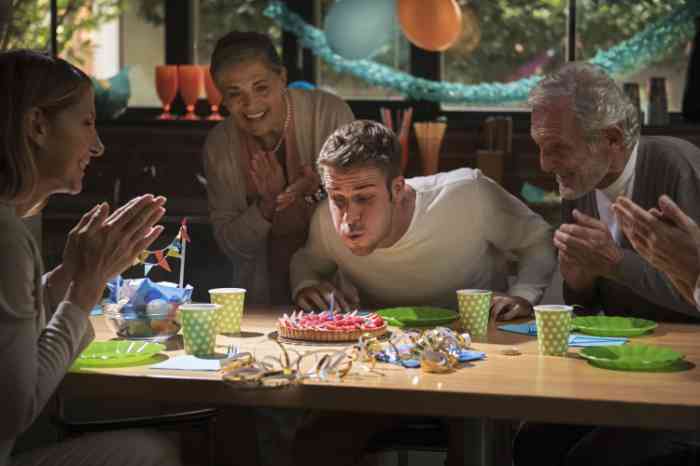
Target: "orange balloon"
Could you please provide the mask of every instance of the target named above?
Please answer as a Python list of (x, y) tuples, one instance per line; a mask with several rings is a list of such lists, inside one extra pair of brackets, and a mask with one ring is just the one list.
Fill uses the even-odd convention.
[(454, 42), (458, 40), (462, 31), (462, 11), (455, 0), (398, 0), (397, 7), (397, 13), (400, 25), (404, 33), (410, 42), (419, 47), (431, 51), (443, 51), (449, 48)]

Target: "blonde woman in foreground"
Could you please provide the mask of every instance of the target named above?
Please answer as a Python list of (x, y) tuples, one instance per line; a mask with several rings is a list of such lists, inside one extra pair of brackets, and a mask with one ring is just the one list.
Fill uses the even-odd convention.
[(164, 198), (147, 195), (135, 199), (111, 213), (108, 204), (99, 204), (85, 214), (68, 235), (61, 265), (44, 275), (39, 247), (20, 219), (38, 211), (53, 193), (79, 194), (85, 170), (92, 158), (102, 156), (103, 148), (95, 129), (94, 95), (90, 79), (82, 72), (64, 60), (28, 50), (0, 52), (0, 375), (0, 391), (4, 397), (0, 430), (0, 465), (181, 465), (178, 448), (155, 432), (136, 430), (90, 435), (13, 455), (16, 439), (31, 426), (47, 404), (74, 360), (95, 336), (88, 315), (101, 297), (107, 280), (129, 267), (138, 253), (152, 243), (162, 232), (162, 226), (155, 226), (164, 213)]

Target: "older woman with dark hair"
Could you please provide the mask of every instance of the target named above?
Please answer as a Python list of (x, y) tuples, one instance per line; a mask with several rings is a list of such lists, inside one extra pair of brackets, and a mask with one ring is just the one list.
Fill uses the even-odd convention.
[(151, 244), (161, 233), (162, 226), (154, 226), (164, 213), (164, 198), (148, 195), (137, 198), (111, 213), (108, 204), (99, 204), (85, 214), (68, 235), (61, 265), (44, 275), (39, 247), (20, 219), (39, 210), (53, 193), (80, 193), (85, 170), (91, 159), (102, 155), (103, 148), (95, 129), (94, 95), (90, 79), (82, 72), (63, 60), (27, 50), (0, 52), (0, 252), (0, 392), (4, 396), (0, 432), (0, 465), (71, 465), (76, 464), (129, 465), (180, 465), (178, 449), (166, 439), (148, 431), (128, 431), (90, 436), (29, 451), (13, 456), (12, 452), (17, 438), (32, 425), (49, 401), (73, 361), (95, 336), (88, 315), (101, 297), (107, 280), (129, 267), (140, 252)]
[(287, 89), (287, 73), (271, 40), (265, 35), (253, 32), (231, 32), (218, 41), (211, 58), (211, 73), (231, 115), (210, 133), (204, 149), (204, 163), (208, 186), (209, 208), (215, 236), (220, 246), (234, 264), (234, 285), (248, 289), (247, 303), (289, 303), (291, 299), (289, 287), (289, 264), (292, 254), (305, 242), (315, 194), (320, 187), (320, 181), (314, 170), (315, 161), (326, 138), (338, 127), (354, 119), (348, 105), (339, 98), (319, 90)]

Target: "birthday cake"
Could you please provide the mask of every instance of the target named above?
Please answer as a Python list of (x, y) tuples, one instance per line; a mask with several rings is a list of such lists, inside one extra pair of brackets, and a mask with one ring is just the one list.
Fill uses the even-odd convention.
[(359, 314), (355, 311), (351, 313), (341, 313), (325, 311), (319, 313), (300, 311), (294, 311), (291, 315), (284, 314), (277, 322), (279, 336), (287, 339), (324, 342), (337, 342), (354, 341), (364, 334), (369, 334), (373, 336), (380, 336), (387, 332), (387, 325), (383, 318), (376, 313), (364, 314)]

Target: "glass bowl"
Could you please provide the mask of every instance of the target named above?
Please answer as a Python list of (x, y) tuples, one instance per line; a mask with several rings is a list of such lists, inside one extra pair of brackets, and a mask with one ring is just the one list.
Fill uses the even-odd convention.
[(168, 304), (168, 311), (155, 311), (145, 312), (123, 311), (122, 305), (113, 303), (102, 304), (104, 316), (108, 326), (118, 337), (126, 339), (158, 342), (166, 340), (177, 334), (181, 327), (177, 311), (179, 304)]

